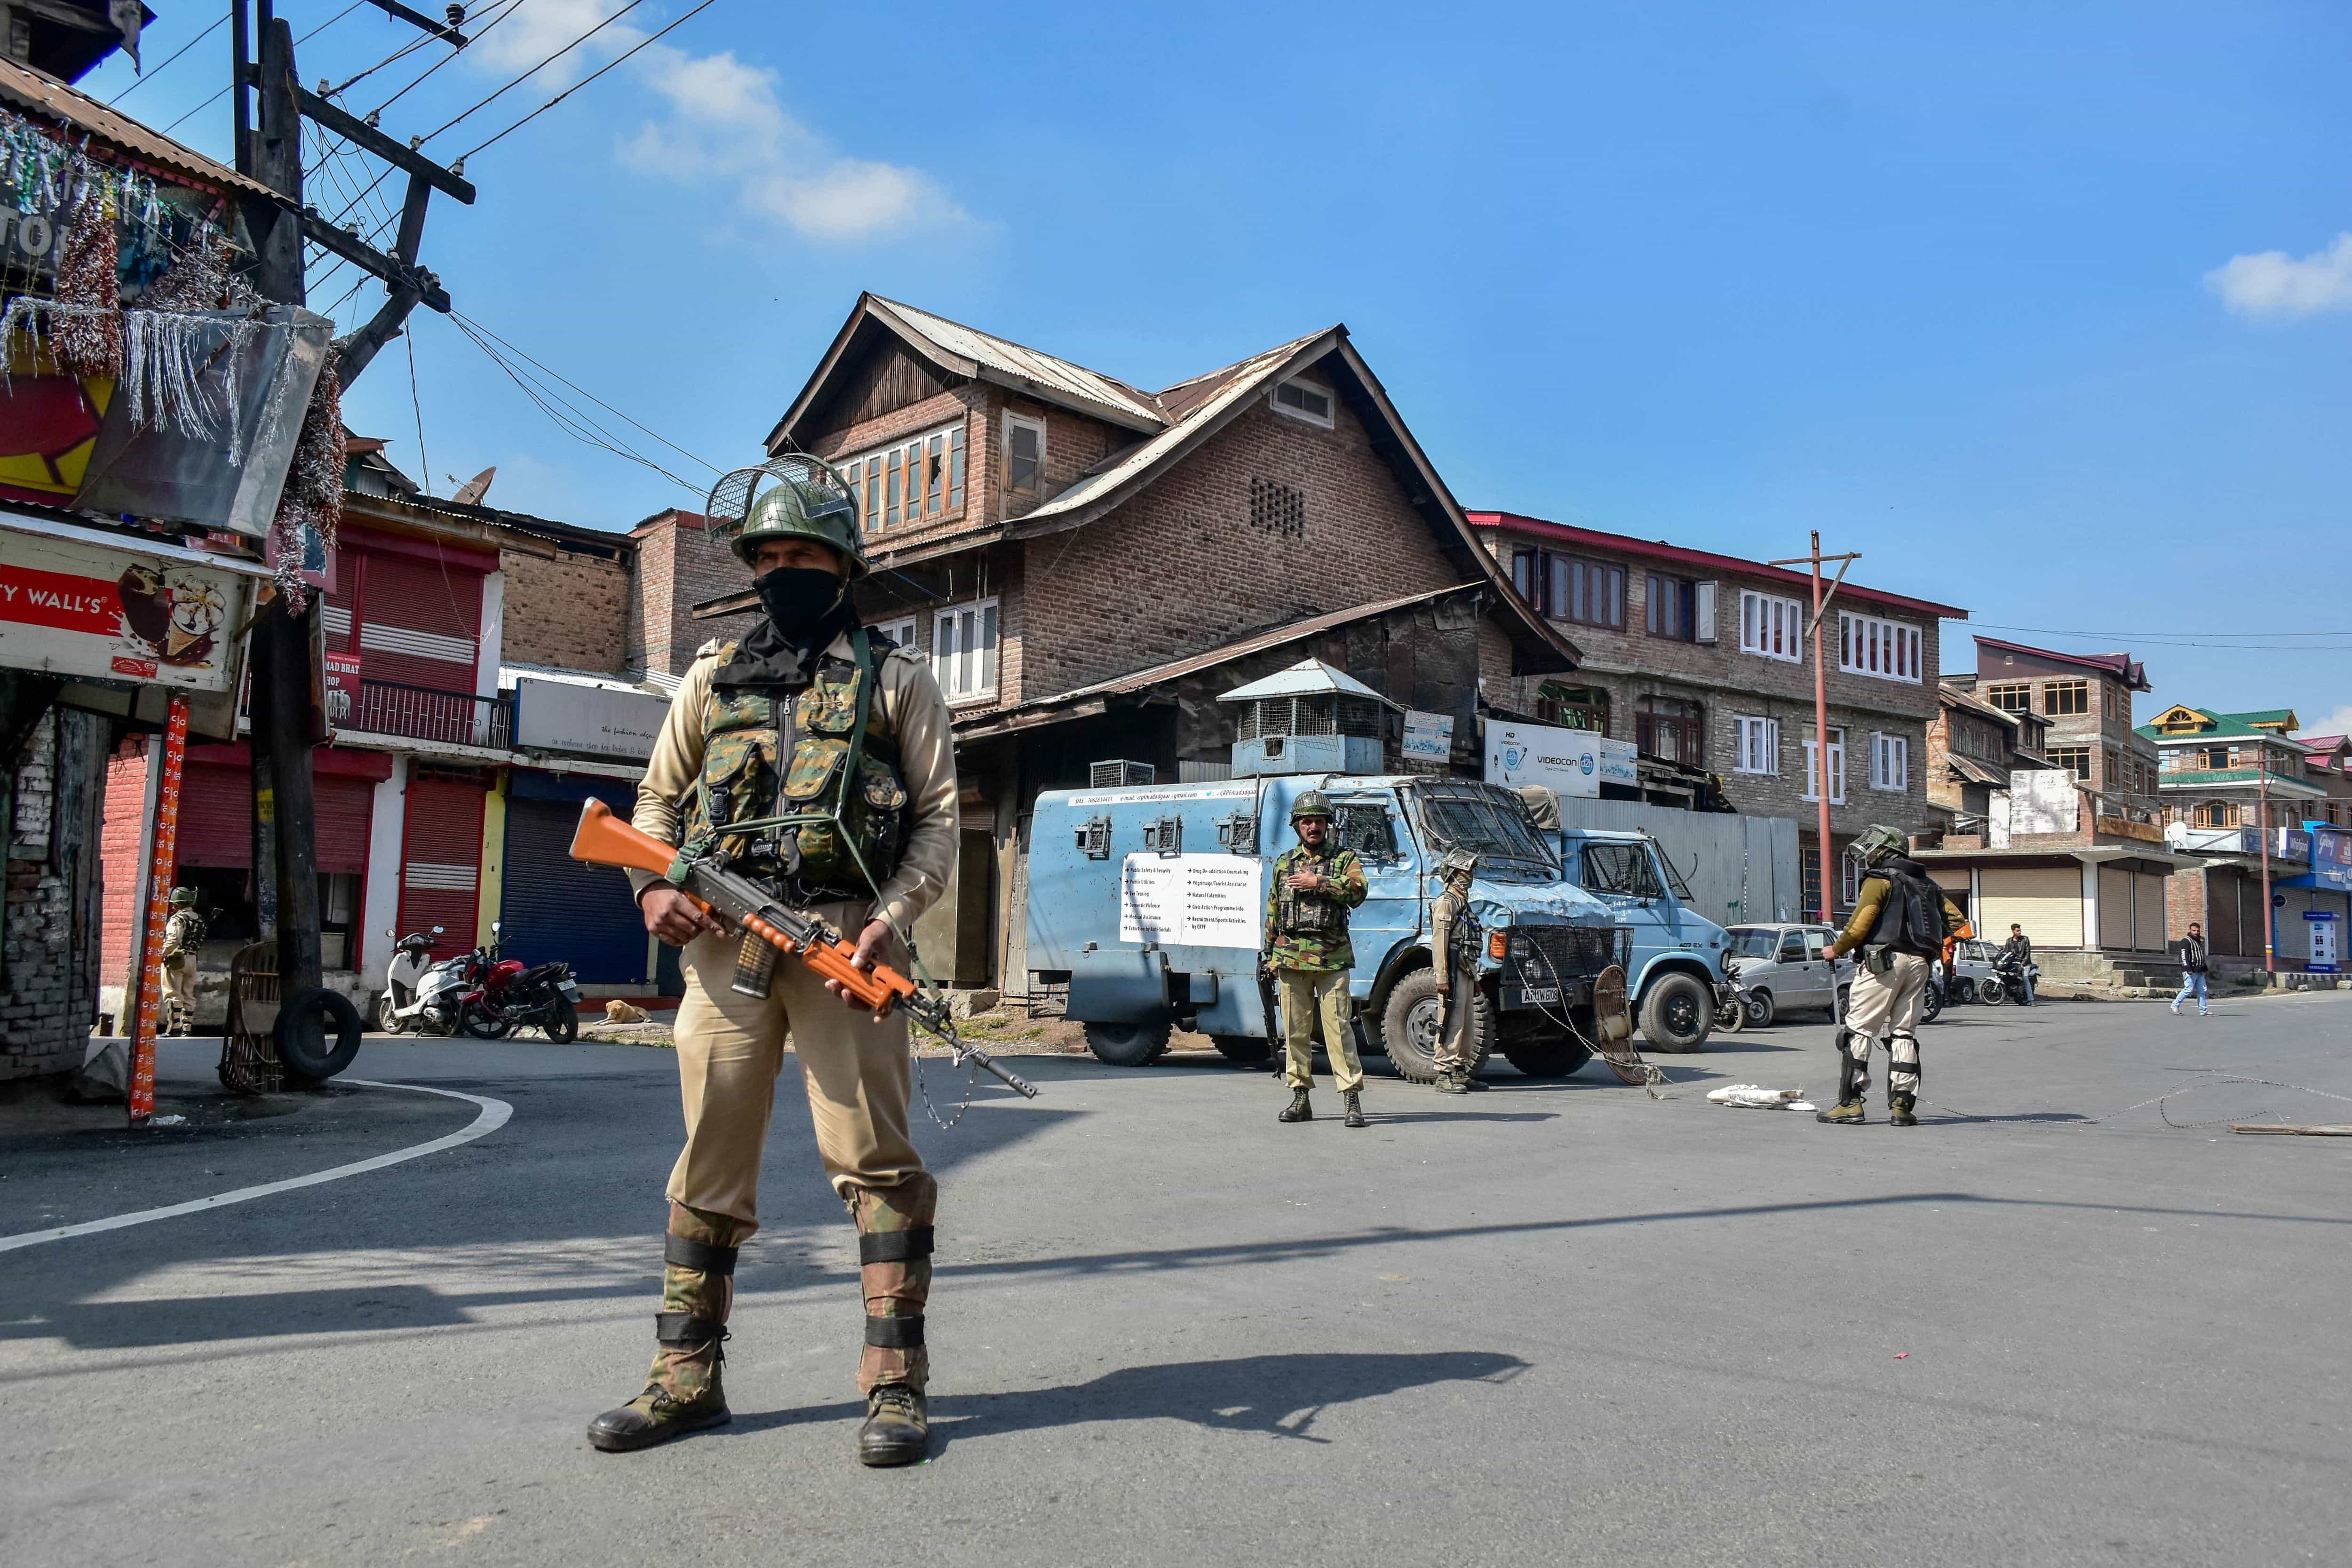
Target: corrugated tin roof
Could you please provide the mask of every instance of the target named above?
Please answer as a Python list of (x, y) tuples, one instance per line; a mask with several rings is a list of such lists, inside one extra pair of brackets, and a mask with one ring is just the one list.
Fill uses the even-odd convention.
[(236, 172), (121, 113), (59, 79), (20, 62), (0, 58), (0, 101), (60, 121), (137, 159), (183, 175), (201, 184), (268, 196), (275, 195), (269, 187)]
[(1157, 428), (1168, 423), (1168, 417), (1150, 394), (1085, 367), (948, 320), (908, 304), (875, 296), (874, 304), (886, 308), (908, 330), (930, 341), (947, 353), (1045, 389), (1112, 411), (1123, 424), (1142, 421)]
[(1273, 698), (1333, 694), (1369, 699), (1402, 711), (1402, 706), (1325, 662), (1311, 657), (1270, 676), (1222, 693), (1217, 700), (1221, 702), (1249, 701)]
[(1948, 754), (1947, 761), (1951, 770), (1961, 778), (1969, 782), (2002, 788), (2009, 788), (2010, 781), (2007, 775), (1972, 759), (1957, 754)]

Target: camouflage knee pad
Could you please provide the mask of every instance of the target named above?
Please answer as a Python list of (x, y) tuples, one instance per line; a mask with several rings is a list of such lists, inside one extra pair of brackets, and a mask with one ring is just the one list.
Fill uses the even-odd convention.
[(901, 1384), (920, 1390), (926, 1385), (929, 1365), (923, 1316), (932, 1273), (933, 1228), (938, 1192), (936, 1180), (927, 1173), (919, 1173), (890, 1189), (855, 1187), (846, 1200), (858, 1231), (862, 1287), (866, 1307), (866, 1335), (859, 1373), (861, 1394), (885, 1384)]
[(733, 1294), (732, 1280), (740, 1244), (755, 1227), (730, 1215), (673, 1204), (664, 1249), (665, 1263), (663, 1300), (656, 1321), (657, 1348), (648, 1379), (681, 1400), (697, 1400), (717, 1381)]

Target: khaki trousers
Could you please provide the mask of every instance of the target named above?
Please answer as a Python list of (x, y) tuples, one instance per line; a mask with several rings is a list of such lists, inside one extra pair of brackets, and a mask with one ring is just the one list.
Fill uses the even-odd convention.
[(1866, 1070), (1873, 1043), (1885, 1039), (1891, 1058), (1889, 1091), (1916, 1094), (1920, 1058), (1916, 1031), (1923, 1012), (1931, 961), (1916, 954), (1895, 953), (1890, 972), (1881, 975), (1865, 962), (1859, 968), (1851, 987), (1846, 1025), (1846, 1049)]
[(1303, 1089), (1312, 1087), (1313, 1020), (1319, 1009), (1335, 1088), (1343, 1093), (1360, 1088), (1364, 1077), (1352, 1035), (1349, 971), (1311, 971), (1283, 968), (1276, 971), (1278, 1002), (1286, 1036), (1286, 1078), (1290, 1088)]
[[(909, 1135), (910, 1065), (907, 1022), (896, 1013), (880, 1024), (825, 991), (821, 978), (802, 962), (780, 955), (769, 997), (751, 998), (731, 990), (738, 939), (707, 932), (683, 948), (684, 994), (675, 1030), (687, 1139), (667, 1186), (671, 1202), (757, 1224), (758, 1180), (787, 1035), (799, 1058), (821, 1160), (836, 1194), (854, 1205), (859, 1188), (884, 1192), (929, 1182)], [(863, 910), (828, 907), (823, 913), (847, 932), (862, 928)], [(886, 961), (903, 970), (907, 956), (895, 940)]]
[(193, 1027), (195, 1005), (196, 964), (193, 953), (184, 953), (163, 960), (160, 970), (164, 1000), (162, 1026), (165, 1032)]

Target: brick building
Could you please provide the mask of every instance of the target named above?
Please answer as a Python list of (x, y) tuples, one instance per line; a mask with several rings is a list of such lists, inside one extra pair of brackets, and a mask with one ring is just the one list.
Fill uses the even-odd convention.
[(2053, 766), (2044, 753), (2048, 721), (2029, 709), (2007, 710), (1992, 707), (1949, 682), (1938, 682), (1938, 716), (1929, 724), (1927, 736), (1927, 784), (1930, 801), (1950, 813), (1949, 832), (1981, 837), (1987, 829), (1994, 794), (2010, 790), (2011, 772)]
[[(1807, 909), (1821, 909), (1811, 652), (1803, 634), (1810, 611), (1810, 577), (1755, 562), (1504, 512), (1472, 512), (1468, 518), (1524, 599), (1583, 650), (1573, 678), (1521, 676), (1508, 684), (1508, 706), (1537, 720), (1633, 742), (1642, 758), (1715, 774), (1724, 799), (1741, 813), (1794, 818), (1800, 825)], [(1848, 908), (1857, 890), (1843, 848), (1876, 822), (1916, 835), (1941, 824), (1927, 789), (1927, 730), (1937, 713), (1938, 621), (1966, 618), (1962, 609), (1849, 583), (1840, 588), (1826, 630), (1833, 909)]]
[[(1161, 779), (1214, 775), (1230, 764), (1231, 720), (1201, 694), (1206, 683), (1326, 649), (1348, 673), (1401, 701), (1455, 717), (1456, 766), (1475, 772), (1481, 697), (1520, 675), (1571, 670), (1577, 648), (1510, 595), (1451, 495), (1341, 326), (1315, 332), (1156, 393), (870, 293), (858, 302), (769, 439), (772, 450), (805, 449), (838, 464), (853, 481), (875, 573), (859, 590), (867, 622), (929, 655), (955, 714), (966, 835), (955, 889), (919, 934), (934, 966), (969, 984), (1009, 973), (1021, 984), (1013, 910), (1023, 816), (1039, 789), (1087, 781), (1088, 763), (1114, 757), (1152, 764)], [(698, 628), (752, 607), (738, 566), (701, 612)]]
[(2135, 695), (2150, 689), (2144, 666), (2126, 653), (2084, 655), (2060, 653), (1980, 636), (1976, 637), (1977, 667), (1973, 672), (1945, 672), (1942, 680), (1997, 709), (2039, 716), (2046, 724), (2045, 754), (2052, 765), (2068, 768), (2078, 781), (2113, 797), (2153, 797), (2156, 794), (2157, 750), (2134, 723)]
[(696, 618), (694, 605), (744, 591), (747, 571), (726, 544), (710, 539), (700, 514), (673, 509), (653, 515), (631, 530), (633, 585), (623, 616), (623, 656), (611, 669), (682, 679), (702, 642), (740, 636), (755, 622), (756, 615), (747, 612), (724, 616)]

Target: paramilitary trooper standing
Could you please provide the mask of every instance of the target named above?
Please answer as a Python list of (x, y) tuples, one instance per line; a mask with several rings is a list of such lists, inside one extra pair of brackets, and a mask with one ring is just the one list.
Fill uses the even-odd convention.
[(1874, 1043), (1885, 1038), (1890, 1056), (1887, 1100), (1892, 1125), (1916, 1126), (1916, 1098), (1921, 1075), (1917, 1034), (1932, 963), (1948, 937), (1964, 929), (1967, 921), (1917, 861), (1902, 857), (1903, 837), (1890, 826), (1874, 826), (1857, 840), (1853, 849), (1866, 869), (1855, 908), (1832, 950), (1832, 961), (1859, 948), (1864, 952), (1843, 1025), (1839, 1103), (1816, 1116), (1822, 1122), (1857, 1125), (1864, 1121), (1871, 1050)]
[(1353, 963), (1348, 914), (1366, 898), (1367, 885), (1357, 854), (1332, 842), (1332, 809), (1322, 791), (1307, 790), (1297, 797), (1289, 815), (1300, 842), (1281, 853), (1272, 869), (1265, 913), (1264, 960), (1274, 971), (1286, 1037), (1286, 1077), (1294, 1097), (1278, 1119), (1286, 1123), (1312, 1121), (1313, 1023), (1319, 1009), (1334, 1083), (1341, 1093), (1347, 1127), (1367, 1126), (1359, 1103), (1363, 1073), (1353, 1041), (1349, 974)]
[(1432, 967), (1437, 988), (1442, 1022), (1433, 1062), (1438, 1072), (1433, 1086), (1440, 1093), (1466, 1093), (1487, 1087), (1476, 1076), (1477, 1065), (1470, 1041), (1477, 1014), (1476, 921), (1469, 912), (1470, 890), (1476, 866), (1475, 856), (1458, 849), (1446, 854), (1440, 869), (1442, 890), (1432, 905)]
[[(856, 963), (907, 964), (901, 934), (944, 890), (957, 842), (958, 809), (949, 711), (927, 661), (862, 626), (850, 586), (865, 571), (852, 501), (839, 476), (814, 461), (757, 497), (732, 547), (752, 572), (765, 617), (743, 637), (697, 658), (683, 680), (650, 759), (633, 817), (639, 829), (697, 851), (718, 847), (731, 867), (856, 936)], [(906, 1020), (856, 1012), (801, 962), (782, 958), (763, 978), (760, 952), (730, 940), (671, 883), (632, 871), (647, 930), (683, 949), (684, 998), (674, 1029), (688, 1139), (667, 1182), (669, 1210), (656, 1352), (645, 1392), (590, 1424), (590, 1441), (603, 1450), (637, 1449), (730, 1419), (719, 1374), (739, 1247), (758, 1228), (757, 1182), (787, 1031), (797, 1051), (823, 1165), (857, 1226), (866, 1321), (858, 1382), (868, 1408), (856, 1451), (867, 1465), (914, 1463), (927, 1449), (925, 1310), (938, 1186), (909, 1138), (910, 1061)]]
[(173, 911), (165, 926), (160, 959), (165, 1017), (163, 1034), (185, 1036), (194, 1029), (196, 954), (207, 934), (205, 922), (194, 908), (197, 894), (192, 887), (175, 888), (168, 898)]

